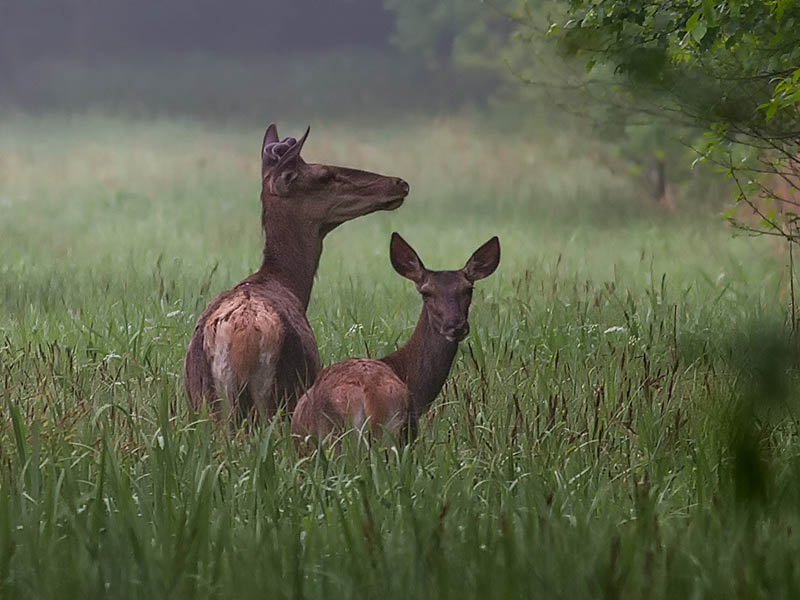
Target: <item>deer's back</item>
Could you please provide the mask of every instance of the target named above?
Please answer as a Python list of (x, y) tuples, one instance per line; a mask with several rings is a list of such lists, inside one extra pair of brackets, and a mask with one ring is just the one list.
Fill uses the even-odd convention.
[(247, 279), (232, 289), (222, 293), (213, 300), (198, 319), (187, 353), (184, 369), (184, 383), (192, 405), (197, 409), (204, 403), (221, 398), (229, 403), (238, 403), (239, 413), (254, 408), (271, 415), (284, 400), (291, 411), (299, 395), (315, 377), (320, 367), (317, 345), (302, 304), (291, 292), (277, 282)]
[(292, 433), (301, 438), (309, 435), (322, 439), (335, 430), (362, 429), (366, 423), (372, 433), (387, 431), (396, 436), (402, 435), (408, 421), (410, 400), (408, 388), (389, 366), (377, 360), (365, 359), (349, 359), (330, 366), (320, 372), (314, 384), (299, 400), (292, 422)]

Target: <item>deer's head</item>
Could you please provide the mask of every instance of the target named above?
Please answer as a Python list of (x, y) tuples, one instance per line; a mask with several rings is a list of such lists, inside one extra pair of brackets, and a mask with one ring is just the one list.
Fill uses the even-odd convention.
[(449, 341), (456, 342), (463, 340), (469, 333), (468, 317), (474, 282), (489, 276), (494, 272), (500, 262), (500, 249), (499, 240), (496, 236), (492, 238), (475, 251), (462, 269), (453, 271), (434, 271), (426, 269), (414, 249), (397, 233), (393, 233), (390, 246), (390, 256), (393, 267), (398, 273), (414, 282), (423, 299), (424, 309), (427, 313), (432, 329)]
[(267, 130), (262, 145), (262, 203), (279, 206), (297, 213), (305, 222), (317, 227), (323, 236), (342, 223), (379, 210), (393, 210), (400, 206), (410, 190), (408, 184), (402, 179), (349, 168), (320, 164), (306, 163), (301, 157), (301, 151), (309, 133), (309, 128), (299, 140), (290, 137), (279, 140), (276, 126), (272, 123)]

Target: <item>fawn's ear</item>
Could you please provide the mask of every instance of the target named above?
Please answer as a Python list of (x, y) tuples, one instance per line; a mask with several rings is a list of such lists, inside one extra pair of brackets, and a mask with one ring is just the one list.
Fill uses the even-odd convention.
[(500, 246), (498, 237), (494, 236), (477, 250), (472, 255), (462, 270), (467, 279), (472, 282), (485, 278), (492, 274), (496, 269), (499, 264), (500, 258)]
[(418, 284), (425, 272), (425, 268), (414, 249), (396, 232), (392, 234), (390, 245), (390, 258), (393, 266), (397, 273)]

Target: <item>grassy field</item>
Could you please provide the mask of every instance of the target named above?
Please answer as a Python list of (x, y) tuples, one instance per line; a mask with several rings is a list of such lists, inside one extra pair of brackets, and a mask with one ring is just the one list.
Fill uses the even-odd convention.
[[(401, 598), (796, 597), (800, 592), (800, 449), (791, 347), (783, 336), (788, 300), (784, 256), (765, 241), (734, 237), (702, 197), (680, 215), (662, 215), (602, 154), (606, 151), (569, 134), (530, 137), (493, 133), (469, 118), (395, 122), (387, 127), (313, 124), (305, 157), (398, 175), (410, 181), (412, 192), (403, 208), (345, 225), (328, 238), (309, 313), (325, 364), (352, 355), (382, 355), (410, 334), (420, 303), (412, 285), (392, 272), (388, 258), (389, 234), (400, 231), (431, 268), (459, 268), (476, 246), (497, 233), (504, 251), (499, 271), (477, 287), (471, 316), (472, 332), (459, 351), (449, 382), (423, 423), (417, 444), (399, 451), (365, 450), (354, 443), (340, 456), (297, 459), (283, 419), (233, 439), (187, 409), (181, 382), (182, 359), (195, 319), (210, 298), (257, 268), (260, 252), (257, 152), (265, 123), (217, 125), (186, 120), (4, 115), (0, 125), (0, 598)], [(304, 123), (279, 123), (282, 135), (297, 134)]]

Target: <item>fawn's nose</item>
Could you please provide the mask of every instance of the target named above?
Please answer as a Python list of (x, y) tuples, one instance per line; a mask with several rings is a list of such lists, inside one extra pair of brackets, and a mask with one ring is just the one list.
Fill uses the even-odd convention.
[(408, 183), (404, 180), (400, 178), (395, 178), (395, 182), (399, 189), (400, 188), (402, 192), (406, 194), (408, 193), (410, 188)]
[(459, 342), (466, 338), (469, 333), (469, 325), (465, 320), (464, 322), (454, 323), (449, 323), (444, 326), (441, 332), (448, 341), (457, 341)]

